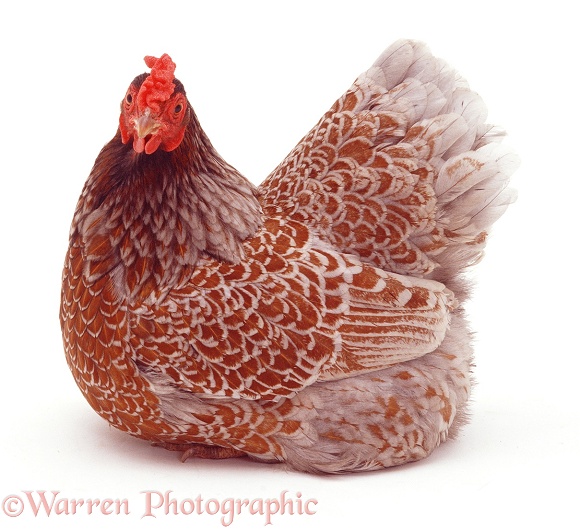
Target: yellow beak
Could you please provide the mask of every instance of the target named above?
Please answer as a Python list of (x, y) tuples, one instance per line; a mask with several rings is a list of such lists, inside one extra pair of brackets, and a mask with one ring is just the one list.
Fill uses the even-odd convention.
[(155, 133), (160, 128), (160, 124), (150, 115), (150, 110), (146, 109), (143, 115), (138, 118), (134, 121), (135, 130), (139, 138), (144, 138), (150, 135)]

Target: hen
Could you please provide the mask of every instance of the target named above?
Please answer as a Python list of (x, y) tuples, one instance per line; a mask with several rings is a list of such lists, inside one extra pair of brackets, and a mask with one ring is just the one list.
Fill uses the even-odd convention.
[(506, 183), (517, 162), (499, 143), (501, 135), (485, 123), (485, 107), (461, 77), (419, 43), (401, 40), (386, 50), (368, 71), (362, 74), (258, 189), (218, 155), (200, 126), (169, 56), (145, 58), (151, 72), (134, 78), (122, 103), (119, 130), (98, 156), (76, 207), (64, 269), (60, 315), (66, 359), (80, 390), (99, 415), (121, 430), (189, 456), (223, 458), (245, 455), (264, 462), (283, 462), (302, 471), (335, 473), (376, 469), (422, 459), (464, 423), (470, 390), (471, 344), (462, 306), (469, 288), (461, 272), (481, 258), (488, 230), (514, 198)]

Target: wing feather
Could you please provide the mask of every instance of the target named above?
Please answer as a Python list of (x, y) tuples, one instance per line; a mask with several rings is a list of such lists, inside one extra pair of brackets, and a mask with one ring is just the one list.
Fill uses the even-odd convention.
[[(244, 263), (228, 264), (209, 259), (195, 273), (187, 287), (173, 292), (160, 304), (133, 308), (131, 347), (143, 375), (155, 380), (170, 377), (174, 385), (202, 396), (254, 399), (275, 399), (291, 395), (318, 380), (329, 380), (383, 368), (394, 363), (415, 358), (435, 349), (441, 342), (452, 305), (451, 295), (438, 283), (420, 279), (411, 279), (391, 274), (362, 263), (358, 259), (317, 244), (310, 231), (301, 223), (270, 219), (261, 234), (246, 245), (247, 259)], [(258, 272), (252, 271), (253, 265), (262, 269)]]

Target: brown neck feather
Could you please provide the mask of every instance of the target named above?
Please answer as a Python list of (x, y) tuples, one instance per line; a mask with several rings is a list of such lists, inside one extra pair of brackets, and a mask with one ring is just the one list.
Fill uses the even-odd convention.
[(234, 263), (244, 258), (243, 241), (254, 234), (263, 224), (256, 188), (217, 154), (190, 107), (191, 118), (182, 144), (172, 152), (157, 151), (151, 155), (134, 153), (131, 144), (123, 145), (119, 133), (103, 148), (96, 161), (79, 201), (73, 222), (70, 243), (82, 246), (85, 263), (84, 274), (91, 283), (108, 274), (119, 297), (135, 300), (162, 293), (187, 281), (201, 257), (208, 256)]

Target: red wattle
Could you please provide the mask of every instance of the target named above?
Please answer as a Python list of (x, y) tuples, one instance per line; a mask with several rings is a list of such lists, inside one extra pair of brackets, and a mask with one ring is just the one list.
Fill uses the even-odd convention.
[(133, 142), (133, 146), (134, 150), (138, 153), (142, 153), (144, 151), (145, 147), (145, 138), (135, 137)]
[(161, 143), (161, 137), (157, 134), (153, 136), (146, 142), (145, 146), (145, 150), (146, 154), (151, 154), (156, 151), (159, 146)]

